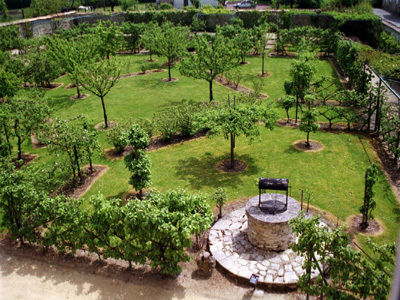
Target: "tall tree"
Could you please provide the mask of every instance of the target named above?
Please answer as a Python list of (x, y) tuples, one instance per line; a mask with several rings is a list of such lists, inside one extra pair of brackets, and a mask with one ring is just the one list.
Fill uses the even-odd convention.
[(120, 64), (114, 59), (104, 59), (106, 60), (101, 60), (97, 63), (87, 63), (84, 67), (79, 73), (79, 80), (84, 88), (92, 93), (101, 99), (103, 111), (105, 126), (106, 130), (108, 127), (108, 122), (104, 98), (116, 84), (120, 78), (121, 68)]
[(206, 34), (201, 36), (196, 36), (193, 40), (193, 46), (196, 52), (186, 55), (181, 62), (180, 71), (185, 76), (206, 80), (209, 84), (209, 95), (210, 102), (213, 101), (213, 92), (212, 87), (213, 81), (217, 76), (222, 74), (232, 68), (235, 64), (239, 56), (239, 53), (232, 40), (226, 38), (219, 34), (213, 36)]
[(235, 103), (235, 98), (232, 102), (228, 100), (228, 104), (219, 107), (215, 110), (211, 110), (207, 117), (205, 118), (210, 129), (207, 135), (211, 135), (219, 133), (223, 133), (224, 139), (230, 139), (230, 168), (234, 168), (234, 149), (236, 145), (236, 137), (243, 134), (247, 137), (253, 138), (260, 135), (259, 126), (256, 124), (260, 121), (263, 121), (268, 129), (273, 130), (276, 119), (276, 113), (270, 104), (262, 106), (255, 104)]
[(317, 121), (318, 112), (315, 108), (311, 107), (311, 104), (314, 99), (315, 98), (311, 95), (305, 95), (305, 100), (307, 104), (307, 109), (304, 110), (303, 113), (301, 120), (301, 123), (299, 127), (300, 130), (307, 133), (306, 144), (307, 147), (311, 147), (309, 140), (310, 131), (315, 133), (318, 130), (320, 126), (316, 123)]
[(359, 209), (362, 214), (362, 223), (360, 224), (363, 229), (367, 228), (369, 225), (368, 221), (373, 218), (373, 211), (376, 207), (376, 202), (373, 198), (374, 194), (373, 188), (377, 180), (377, 174), (379, 169), (378, 169), (377, 165), (373, 163), (366, 171), (365, 178), (364, 202), (360, 209)]
[(152, 56), (156, 48), (156, 29), (159, 25), (155, 22), (153, 21), (147, 24), (146, 23), (145, 29), (142, 36), (140, 41), (143, 45), (145, 49), (149, 50), (149, 61), (153, 61)]
[(155, 47), (154, 51), (158, 56), (167, 58), (168, 70), (168, 80), (171, 81), (172, 80), (171, 73), (171, 66), (174, 61), (182, 56), (186, 51), (189, 34), (189, 29), (186, 27), (175, 27), (171, 22), (166, 22), (161, 25), (161, 27), (156, 27), (154, 36), (155, 40)]
[(135, 189), (139, 191), (139, 199), (143, 199), (143, 189), (149, 187), (151, 184), (151, 163), (146, 151), (147, 146), (149, 145), (150, 139), (146, 132), (138, 125), (134, 124), (127, 133), (127, 137), (129, 144), (133, 146), (134, 150), (129, 154), (125, 158), (125, 163), (126, 167), (130, 170), (132, 174), (130, 178), (129, 182)]
[(111, 56), (115, 56), (117, 52), (121, 47), (123, 42), (123, 35), (120, 28), (115, 24), (110, 21), (104, 22), (105, 21), (100, 21), (94, 28), (94, 35), (98, 43), (97, 48), (98, 54), (99, 52), (100, 57), (109, 59)]
[(32, 93), (31, 95), (19, 96), (8, 100), (3, 104), (10, 115), (11, 126), (14, 136), (17, 140), (18, 155), (17, 156), (18, 160), (22, 159), (22, 143), (34, 133), (38, 131), (40, 124), (43, 124), (48, 117), (50, 111), (46, 101), (40, 93), (36, 94)]
[(97, 44), (94, 39), (89, 38), (86, 36), (81, 36), (75, 39), (68, 39), (56, 37), (49, 38), (47, 44), (48, 45), (51, 57), (56, 60), (60, 67), (64, 70), (71, 81), (75, 85), (77, 92), (77, 98), (81, 98), (80, 79), (79, 75), (84, 65), (89, 62), (93, 62), (96, 58)]

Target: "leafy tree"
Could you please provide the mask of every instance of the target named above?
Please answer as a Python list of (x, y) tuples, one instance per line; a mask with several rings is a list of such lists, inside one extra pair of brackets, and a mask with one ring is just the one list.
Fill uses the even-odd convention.
[(287, 123), (290, 123), (289, 112), (289, 111), (294, 105), (296, 101), (296, 98), (293, 96), (283, 96), (281, 100), (280, 105), (285, 109), (287, 116)]
[(140, 43), (141, 35), (144, 31), (146, 27), (142, 24), (137, 24), (130, 22), (123, 22), (121, 26), (121, 30), (124, 35), (126, 45), (127, 49), (131, 50), (134, 53), (139, 51), (140, 49)]
[(307, 133), (306, 146), (309, 147), (311, 146), (309, 140), (309, 136), (310, 132), (314, 132), (314, 133), (318, 130), (320, 126), (316, 123), (317, 121), (318, 111), (314, 108), (311, 107), (311, 103), (314, 99), (314, 97), (310, 95), (305, 95), (305, 99), (307, 103), (307, 109), (303, 111), (303, 114), (301, 119), (301, 123), (299, 127), (300, 130)]
[[(396, 252), (396, 244), (386, 244), (379, 246), (369, 243), (370, 246), (377, 256), (377, 260), (370, 260), (364, 256), (360, 251), (357, 251), (350, 246), (350, 237), (344, 232), (342, 226), (332, 230), (326, 226), (321, 226), (321, 222), (319, 217), (305, 218), (304, 213), (298, 218), (289, 221), (293, 231), (298, 237), (297, 243), (293, 245), (292, 249), (305, 258), (303, 265), (306, 273), (300, 277), (298, 283), (299, 289), (307, 294), (307, 298), (311, 295), (329, 299), (387, 299), (390, 290), (391, 282), (391, 275), (389, 270), (394, 268), (394, 256)], [(311, 282), (311, 277), (312, 271), (316, 276), (314, 282)], [(329, 265), (329, 281), (327, 280), (328, 270)]]
[(20, 80), (15, 74), (11, 72), (7, 72), (1, 65), (0, 67), (0, 100), (1, 100), (7, 97), (10, 98), (14, 96), (20, 88)]
[(65, 120), (57, 118), (48, 125), (44, 127), (43, 132), (40, 133), (39, 140), (48, 145), (47, 149), (51, 154), (56, 153), (58, 155), (63, 154), (67, 156), (73, 182), (76, 187), (77, 182), (83, 182), (83, 175), (81, 171), (81, 166), (86, 163), (87, 160), (91, 159), (92, 151), (97, 148), (97, 135), (91, 133), (90, 129), (88, 130), (85, 124), (87, 122), (83, 116), (78, 116), (74, 118)]
[(140, 41), (143, 45), (149, 52), (149, 57), (150, 55), (149, 61), (153, 61), (152, 59), (152, 55), (154, 52), (156, 48), (156, 31), (158, 27), (158, 24), (154, 22), (149, 22), (151, 23), (146, 24), (146, 26)]
[(100, 20), (95, 28), (94, 26), (94, 35), (98, 43), (97, 48), (98, 54), (99, 52), (100, 57), (109, 59), (111, 56), (115, 56), (117, 52), (121, 47), (123, 42), (123, 35), (120, 28), (116, 24), (109, 21), (105, 22)]
[(207, 35), (197, 36), (193, 38), (193, 43), (195, 50), (195, 54), (189, 54), (183, 58), (181, 62), (180, 71), (183, 75), (199, 79), (203, 79), (209, 82), (210, 102), (213, 100), (212, 84), (214, 79), (219, 75), (222, 74), (230, 69), (235, 65), (235, 61), (238, 57), (238, 52), (234, 45), (233, 41), (226, 38), (219, 34), (215, 36)]
[(230, 168), (234, 168), (234, 158), (235, 138), (242, 134), (252, 139), (260, 134), (259, 128), (257, 124), (260, 120), (264, 121), (265, 125), (268, 129), (273, 130), (276, 119), (276, 114), (270, 105), (262, 106), (254, 104), (247, 104), (235, 103), (235, 98), (232, 104), (228, 98), (228, 105), (219, 106), (216, 110), (211, 110), (206, 118), (207, 122), (207, 125), (210, 129), (207, 134), (210, 135), (216, 134), (222, 132), (225, 139), (230, 139)]
[(250, 38), (250, 34), (249, 30), (243, 29), (241, 29), (235, 38), (234, 42), (239, 51), (241, 60), (241, 64), (245, 64), (245, 59), (248, 54), (252, 48), (252, 42)]
[(7, 20), (9, 17), (9, 15), (6, 3), (5, 4), (5, 0), (0, 0), (0, 13), (4, 16), (2, 16), (4, 20)]
[(332, 123), (335, 119), (339, 119), (342, 117), (343, 113), (343, 112), (342, 108), (329, 105), (324, 106), (324, 108), (326, 108), (318, 113), (327, 119), (329, 123), (329, 127), (327, 128), (331, 129)]
[(134, 147), (133, 151), (125, 157), (125, 163), (126, 167), (130, 170), (132, 174), (130, 178), (129, 182), (135, 189), (139, 191), (139, 199), (143, 199), (143, 189), (149, 187), (151, 184), (151, 163), (149, 158), (145, 151), (149, 144), (150, 139), (146, 132), (138, 125), (134, 124), (127, 133), (127, 139), (130, 145)]
[(400, 121), (398, 117), (397, 109), (396, 109), (390, 104), (383, 107), (382, 114), (382, 128), (381, 132), (383, 137), (383, 140), (387, 143), (389, 152), (393, 155), (394, 160), (393, 161), (397, 166), (398, 162), (398, 159), (400, 155)]
[(310, 90), (316, 70), (314, 64), (314, 56), (310, 53), (301, 53), (296, 61), (291, 65), (290, 74), (293, 80), (285, 82), (285, 87), (286, 93), (292, 95), (296, 97), (296, 114), (295, 121), (297, 125), (298, 111), (299, 101), (304, 101), (304, 97)]
[(93, 156), (96, 152), (100, 150), (100, 146), (98, 140), (98, 132), (91, 126), (90, 125), (87, 118), (86, 117), (82, 117), (82, 122), (83, 122), (82, 126), (83, 128), (81, 137), (82, 141), (82, 146), (84, 150), (83, 154), (87, 159), (89, 163), (89, 169), (90, 173), (93, 173), (94, 169), (93, 168)]
[(47, 106), (47, 102), (40, 93), (36, 94), (32, 93), (31, 95), (18, 96), (8, 100), (2, 104), (9, 115), (8, 121), (12, 122), (5, 126), (11, 127), (13, 131), (13, 135), (17, 140), (18, 160), (22, 159), (22, 143), (28, 138), (30, 138), (33, 133), (38, 131), (40, 124), (43, 124), (49, 116), (49, 107)]
[(119, 63), (114, 59), (101, 60), (101, 61), (97, 63), (89, 63), (84, 66), (83, 70), (80, 70), (79, 75), (79, 80), (83, 87), (87, 90), (91, 92), (95, 95), (100, 98), (102, 105), (105, 125), (105, 129), (109, 128), (108, 127), (108, 123), (106, 109), (104, 101), (105, 97), (115, 85), (120, 78), (121, 68)]
[(54, 187), (54, 182), (59, 183), (55, 180), (53, 170), (50, 169), (26, 167), (20, 170), (15, 167), (15, 164), (8, 160), (0, 159), (0, 205), (3, 215), (0, 220), (0, 224), (8, 229), (14, 239), (18, 239), (22, 246), (26, 241), (35, 242), (41, 237), (42, 226), (44, 226), (56, 217), (55, 206), (50, 202), (58, 202), (63, 197), (56, 197), (54, 201), (49, 199), (47, 195), (51, 187)]
[(53, 60), (48, 49), (42, 49), (42, 42), (38, 40), (33, 50), (28, 53), (29, 64), (26, 70), (27, 76), (27, 80), (30, 82), (34, 82), (36, 86), (47, 86), (49, 89), (51, 86), (51, 81), (59, 77), (61, 73), (61, 69), (58, 63)]
[(161, 25), (161, 27), (157, 27), (154, 34), (155, 42), (155, 46), (154, 51), (158, 56), (167, 58), (168, 68), (168, 80), (171, 81), (171, 65), (176, 59), (180, 57), (185, 53), (187, 44), (187, 40), (189, 35), (189, 31), (187, 27), (175, 27), (171, 22), (166, 22)]
[(62, 12), (61, 11), (62, 8), (68, 7), (68, 5), (67, 0), (32, 0), (30, 6), (33, 16), (36, 17), (51, 14)]
[(224, 188), (218, 188), (211, 196), (212, 201), (214, 202), (219, 210), (218, 219), (222, 218), (222, 208), (224, 204), (225, 204), (227, 200), (227, 196), (226, 191)]
[(123, 122), (125, 123), (120, 123), (116, 124), (109, 128), (106, 133), (106, 137), (107, 141), (111, 143), (114, 147), (114, 152), (118, 154), (120, 154), (124, 152), (125, 148), (128, 144), (129, 140), (128, 141), (127, 133), (130, 127), (130, 122)]
[(47, 45), (48, 45), (50, 51), (50, 55), (67, 74), (67, 75), (76, 88), (77, 90), (77, 98), (81, 98), (80, 79), (79, 75), (84, 65), (90, 62), (94, 63), (94, 59), (96, 58), (97, 44), (91, 39), (86, 36), (82, 36), (82, 37), (75, 39), (58, 38), (58, 37), (48, 39)]
[(363, 216), (361, 226), (363, 229), (367, 228), (369, 224), (368, 221), (374, 218), (372, 213), (376, 206), (376, 201), (373, 199), (374, 195), (373, 188), (377, 180), (377, 174), (379, 169), (378, 169), (377, 165), (373, 163), (367, 168), (365, 176), (365, 182), (364, 201), (363, 205), (359, 209)]
[(157, 193), (152, 193), (142, 201), (131, 201), (126, 205), (127, 211), (125, 222), (125, 232), (131, 236), (131, 245), (130, 258), (138, 260), (143, 252), (153, 268), (160, 267), (161, 273), (166, 274), (179, 274), (182, 268), (177, 264), (182, 261), (189, 261), (190, 258), (185, 249), (191, 246), (192, 241), (191, 238), (192, 234), (197, 234), (207, 229), (211, 226), (213, 219), (212, 213), (206, 202), (206, 197), (199, 195), (191, 195), (184, 191), (171, 191), (165, 194)]

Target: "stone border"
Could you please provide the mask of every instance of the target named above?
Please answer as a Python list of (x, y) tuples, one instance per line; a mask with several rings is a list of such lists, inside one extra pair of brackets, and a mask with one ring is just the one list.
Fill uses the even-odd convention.
[[(285, 288), (296, 289), (299, 276), (305, 273), (302, 267), (304, 258), (298, 255), (290, 249), (281, 252), (265, 251), (253, 246), (248, 240), (247, 235), (247, 219), (244, 207), (228, 214), (214, 224), (209, 233), (209, 245), (210, 251), (220, 266), (235, 278), (241, 281), (248, 281), (252, 274), (256, 274), (260, 275), (258, 283), (263, 286), (275, 288)], [(312, 279), (318, 274), (317, 270), (312, 270)]]

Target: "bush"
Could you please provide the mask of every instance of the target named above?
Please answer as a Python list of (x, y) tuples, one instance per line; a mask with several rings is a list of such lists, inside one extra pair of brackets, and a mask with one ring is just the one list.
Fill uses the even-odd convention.
[(170, 108), (163, 111), (163, 112), (159, 114), (155, 117), (155, 121), (157, 125), (157, 128), (161, 135), (162, 140), (165, 141), (169, 141), (176, 134), (178, 126), (177, 125), (177, 121), (174, 108)]
[(121, 125), (117, 124), (111, 127), (110, 127), (108, 131), (106, 131), (106, 137), (107, 141), (113, 145), (115, 149), (114, 152), (118, 154), (122, 153), (127, 145), (128, 141), (127, 132), (131, 124), (127, 123), (122, 123)]
[(161, 5), (160, 3), (159, 9), (162, 10), (170, 10), (174, 9), (173, 5), (172, 5), (168, 3), (162, 3)]

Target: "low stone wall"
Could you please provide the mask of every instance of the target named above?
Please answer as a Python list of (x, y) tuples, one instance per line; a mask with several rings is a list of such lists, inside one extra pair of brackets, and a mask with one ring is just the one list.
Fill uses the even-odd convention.
[[(246, 205), (246, 213), (248, 221), (248, 238), (251, 244), (261, 249), (269, 251), (283, 251), (289, 248), (291, 244), (295, 243), (296, 237), (288, 223), (292, 219), (298, 217), (300, 206), (297, 201), (290, 197), (288, 199), (288, 206), (286, 211), (274, 215), (263, 212), (259, 207), (259, 200), (257, 195), (248, 201)], [(265, 201), (269, 199), (275, 199), (279, 202), (284, 203), (286, 202), (286, 196), (281, 194), (262, 194), (262, 201)]]

